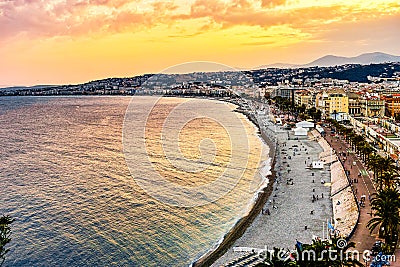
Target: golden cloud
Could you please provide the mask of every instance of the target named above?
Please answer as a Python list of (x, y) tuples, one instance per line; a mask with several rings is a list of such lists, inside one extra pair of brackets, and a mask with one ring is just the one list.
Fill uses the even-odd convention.
[(182, 9), (183, 3), (177, 1), (149, 3), (145, 1), (113, 0), (91, 0), (87, 1), (75, 0), (69, 0), (62, 2), (35, 0), (16, 0), (14, 1), (0, 1), (0, 30), (2, 39), (24, 33), (31, 37), (52, 36), (86, 35), (94, 33), (111, 33), (130, 31), (139, 31), (145, 28), (152, 28), (159, 24), (184, 26), (190, 21), (201, 19), (208, 22), (200, 26), (205, 31), (234, 27), (239, 25), (258, 26), (265, 28), (281, 25), (288, 25), (292, 28), (313, 33), (323, 29), (323, 25), (348, 21), (356, 22), (371, 18), (379, 19), (392, 14), (400, 14), (400, 5), (394, 1), (382, 1), (374, 6), (348, 3), (339, 5), (324, 5), (324, 1), (319, 2), (318, 6), (312, 5), (299, 7), (291, 4), (285, 0), (236, 0), (226, 1), (196, 0), (185, 13)]

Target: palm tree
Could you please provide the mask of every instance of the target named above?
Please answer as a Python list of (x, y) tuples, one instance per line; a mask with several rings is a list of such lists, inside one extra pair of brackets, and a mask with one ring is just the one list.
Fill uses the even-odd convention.
[(353, 140), (353, 145), (356, 151), (359, 152), (360, 148), (360, 147), (365, 140), (363, 139), (365, 138), (360, 135), (356, 135)]
[(357, 148), (359, 155), (361, 159), (361, 160), (365, 162), (368, 152), (368, 149), (369, 145), (366, 141), (363, 141), (357, 144)]
[(382, 162), (381, 162), (385, 170), (386, 169), (390, 169), (394, 168), (394, 164), (395, 162), (392, 158), (388, 157), (387, 158), (383, 158)]
[(398, 175), (399, 175), (396, 169), (385, 169), (379, 179), (379, 182), (380, 188), (389, 188), (394, 186), (397, 184), (395, 183), (398, 179)]
[(395, 169), (394, 162), (395, 164), (394, 160), (388, 157), (387, 158), (379, 157), (378, 162), (378, 166), (376, 178), (377, 181), (380, 189), (384, 185), (380, 184), (382, 182), (382, 178), (384, 171), (389, 170), (393, 170)]
[[(336, 250), (339, 256), (340, 255), (346, 255), (350, 256), (352, 252), (346, 252), (351, 248), (355, 248), (355, 242), (348, 242), (345, 247), (339, 247), (339, 241), (343, 238), (339, 237), (333, 237), (331, 241), (332, 245), (330, 249), (332, 250)], [(358, 259), (350, 257), (345, 257), (342, 259), (340, 259), (333, 261), (331, 265), (328, 266), (336, 266), (340, 267), (345, 266), (363, 266), (363, 265)]]
[(364, 138), (362, 136), (354, 134), (356, 135), (352, 136), (351, 141), (351, 145), (352, 149), (356, 151), (357, 150), (357, 146), (360, 142), (364, 141)]
[(343, 130), (343, 134), (346, 140), (347, 142), (348, 140), (348, 135), (352, 133), (352, 129), (346, 128)]
[(373, 156), (374, 148), (367, 142), (366, 141), (365, 154), (365, 160), (366, 164), (368, 162), (370, 157), (371, 157), (372, 154)]
[[(345, 247), (339, 247), (338, 244), (340, 239), (339, 237), (335, 237), (330, 240), (313, 240), (313, 243), (309, 245), (302, 245), (303, 251), (298, 251), (299, 255), (299, 259), (298, 263), (300, 267), (331, 267), (354, 266), (363, 266), (363, 264), (356, 259), (352, 257), (346, 257), (346, 255), (352, 254), (345, 252), (350, 248), (354, 248), (356, 243), (352, 242), (348, 243)], [(315, 258), (309, 257), (310, 254), (302, 252), (304, 251), (310, 251), (315, 252)]]
[(400, 207), (400, 194), (398, 190), (391, 187), (387, 187), (373, 194), (373, 198), (371, 202), (372, 210), (375, 211), (374, 217), (367, 223), (367, 227), (368, 227), (371, 233), (379, 226), (379, 235), (385, 238), (385, 243), (390, 243), (397, 236), (399, 223), (400, 223), (400, 217), (399, 213)]
[(367, 162), (368, 169), (373, 171), (374, 175), (374, 180), (376, 181), (378, 173), (379, 167), (380, 169), (380, 165), (381, 159), (382, 157), (376, 154), (372, 154)]

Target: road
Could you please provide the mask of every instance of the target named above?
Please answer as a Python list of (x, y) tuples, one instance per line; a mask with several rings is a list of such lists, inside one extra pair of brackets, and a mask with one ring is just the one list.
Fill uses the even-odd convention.
[[(352, 183), (353, 192), (359, 201), (362, 195), (366, 196), (365, 206), (360, 208), (360, 215), (358, 224), (354, 233), (350, 240), (356, 243), (356, 249), (360, 252), (371, 249), (374, 243), (378, 238), (377, 231), (375, 231), (371, 234), (366, 226), (368, 222), (372, 217), (371, 208), (369, 198), (376, 190), (371, 176), (364, 165), (355, 153), (351, 152), (349, 144), (346, 143), (343, 137), (339, 136), (332, 136), (327, 134), (325, 138), (331, 146), (333, 148), (343, 164), (345, 170), (350, 171), (349, 177), (350, 181), (357, 181)], [(325, 128), (326, 133), (331, 133), (329, 128)], [(342, 155), (346, 152), (346, 156)]]

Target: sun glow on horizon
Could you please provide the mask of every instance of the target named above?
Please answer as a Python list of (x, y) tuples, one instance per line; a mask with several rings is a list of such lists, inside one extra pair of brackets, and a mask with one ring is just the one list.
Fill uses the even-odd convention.
[(366, 52), (380, 51), (400, 55), (399, 41), (400, 4), (396, 1), (360, 1), (326, 0), (322, 1), (270, 0), (230, 0), (220, 1), (198, 0), (188, 2), (179, 0), (166, 2), (152, 1), (103, 0), (82, 1), (78, 0), (64, 1), (8, 1), (0, 0), (0, 56), (2, 63), (0, 69), (0, 83), (20, 85), (78, 83), (100, 78), (130, 76), (145, 73), (156, 73), (172, 65), (190, 61), (213, 61), (235, 67), (249, 68), (278, 62), (305, 63), (326, 54), (353, 56)]

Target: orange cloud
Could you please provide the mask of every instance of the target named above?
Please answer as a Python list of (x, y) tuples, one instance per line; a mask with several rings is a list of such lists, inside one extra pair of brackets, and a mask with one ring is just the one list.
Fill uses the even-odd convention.
[[(67, 79), (77, 81), (108, 76), (122, 74), (127, 75), (133, 72), (156, 71), (173, 64), (189, 60), (205, 60), (216, 61), (235, 66), (254, 66), (281, 61), (300, 63), (307, 57), (306, 62), (326, 53), (353, 55), (361, 52), (382, 51), (392, 53), (400, 53), (398, 46), (399, 41), (400, 3), (396, 0), (378, 0), (365, 2), (364, 0), (341, 1), (331, 0), (303, 0), (299, 1), (279, 0), (183, 0), (158, 1), (136, 0), (0, 0), (0, 57), (3, 63), (0, 67), (0, 80), (18, 79), (23, 72), (26, 77), (42, 77), (42, 84), (49, 74), (58, 79)], [(138, 64), (134, 69), (132, 62)], [(38, 68), (38, 63), (43, 70)]]
[[(190, 7), (189, 12), (178, 11), (182, 3), (174, 2), (157, 2), (149, 4), (144, 1), (114, 0), (91, 0), (87, 1), (75, 0), (68, 0), (64, 2), (59, 2), (35, 0), (0, 1), (0, 30), (2, 39), (23, 33), (31, 37), (48, 36), (83, 35), (99, 32), (112, 33), (130, 30), (138, 30), (161, 24), (171, 25), (176, 24), (183, 24), (187, 21), (202, 18), (209, 20), (208, 24), (202, 25), (204, 31), (212, 29), (212, 25), (220, 25), (223, 29), (239, 25), (260, 26), (266, 28), (273, 26), (287, 24), (296, 29), (315, 30), (328, 21), (338, 21), (360, 19), (371, 16), (378, 17), (385, 16), (388, 12), (383, 3), (382, 8), (372, 10), (358, 5), (326, 5), (299, 7), (291, 6), (284, 0), (233, 0), (228, 2), (219, 0), (214, 1), (206, 0), (196, 0)], [(395, 3), (389, 3), (385, 5), (392, 11), (400, 13), (400, 6)], [(286, 6), (275, 10), (276, 6)], [(140, 9), (141, 5), (147, 8)]]

